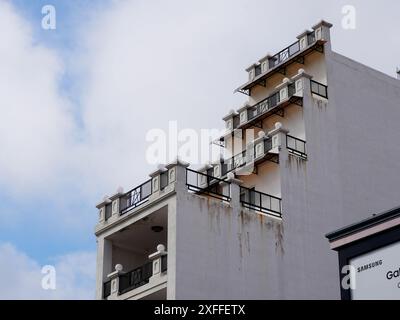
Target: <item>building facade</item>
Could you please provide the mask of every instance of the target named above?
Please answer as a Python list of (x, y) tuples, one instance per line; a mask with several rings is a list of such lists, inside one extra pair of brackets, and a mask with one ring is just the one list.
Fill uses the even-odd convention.
[(326, 232), (361, 219), (371, 213), (394, 207), (398, 202), (399, 175), (392, 173), (400, 171), (400, 146), (395, 140), (399, 133), (400, 111), (400, 84), (398, 80), (345, 57), (331, 50), (330, 24), (322, 21), (298, 36), (296, 42), (274, 55), (267, 55), (246, 69), (249, 80), (235, 91), (248, 95), (247, 102), (236, 111), (231, 111), (224, 117), (226, 132), (216, 143), (233, 155), (194, 171), (180, 161), (169, 164), (150, 174), (150, 180), (126, 193), (121, 190), (98, 204), (99, 220), (95, 232), (97, 239), (97, 299), (340, 299), (336, 258), (324, 239)]

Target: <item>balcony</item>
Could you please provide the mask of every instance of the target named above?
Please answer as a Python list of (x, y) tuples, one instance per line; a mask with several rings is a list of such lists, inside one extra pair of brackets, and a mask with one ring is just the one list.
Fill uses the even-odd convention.
[(151, 178), (145, 182), (125, 193), (124, 193), (120, 187), (112, 197), (105, 196), (101, 202), (96, 206), (99, 210), (99, 224), (96, 228), (100, 230), (113, 224), (133, 213), (137, 213), (145, 209), (150, 205), (152, 201), (156, 200), (162, 197), (166, 197), (174, 192), (176, 175), (176, 165), (171, 164), (169, 168), (163, 168), (150, 174)]
[(303, 106), (302, 89), (302, 79), (299, 79), (294, 82), (282, 83), (282, 88), (254, 105), (241, 110), (238, 116), (239, 121), (234, 122), (239, 124), (233, 129), (246, 129), (250, 127), (259, 126), (263, 120), (271, 115), (276, 114), (284, 117), (284, 113), (283, 111), (285, 107), (291, 104), (295, 104), (299, 106)]
[[(187, 183), (188, 190), (200, 195), (210, 196), (231, 203), (232, 199), (230, 196), (233, 184), (226, 179), (219, 179), (209, 175), (191, 169), (187, 169)], [(281, 198), (255, 190), (240, 186), (240, 199), (233, 199), (234, 200), (238, 200), (244, 208), (279, 218), (282, 218)], [(192, 188), (195, 184), (195, 189)], [(225, 192), (220, 191), (225, 189)]]
[(240, 187), (240, 200), (243, 206), (243, 207), (261, 212), (267, 214), (280, 218), (282, 217), (281, 198), (261, 192), (257, 191), (254, 189), (249, 189), (244, 187)]
[(315, 94), (326, 99), (328, 99), (328, 87), (325, 85), (316, 81), (312, 80), (311, 81), (311, 93), (314, 94)]
[(147, 201), (152, 193), (152, 183), (151, 179), (149, 180), (121, 196), (120, 199), (120, 214), (122, 215), (129, 211), (130, 210), (139, 206)]
[(226, 160), (221, 163), (221, 175), (222, 177), (226, 176), (229, 172), (234, 172), (243, 167), (245, 167), (251, 164), (257, 165), (260, 162), (268, 160), (276, 163), (280, 162), (278, 156), (274, 153), (270, 152), (272, 149), (272, 138), (265, 138), (260, 142), (256, 143), (252, 146), (240, 153)]
[(205, 173), (200, 172), (186, 168), (186, 185), (189, 191), (195, 193), (199, 194), (203, 194), (225, 201), (231, 201), (230, 188), (230, 183), (222, 179), (217, 178), (212, 175)]
[(268, 78), (277, 73), (285, 75), (287, 66), (294, 63), (304, 64), (307, 55), (313, 52), (324, 53), (324, 44), (329, 40), (329, 30), (332, 25), (324, 21), (322, 21), (313, 27), (313, 31), (307, 31), (298, 36), (298, 40), (284, 49), (273, 55), (268, 55), (261, 59), (256, 63), (245, 70), (249, 72), (249, 81), (235, 90), (236, 92), (240, 92), (250, 96), (252, 88), (257, 85), (265, 86)]
[(302, 158), (306, 160), (307, 159), (306, 146), (306, 141), (303, 140), (292, 136), (290, 135), (286, 135), (286, 146), (288, 150), (289, 153), (293, 154)]
[(109, 280), (105, 281), (103, 285), (103, 299), (109, 299), (107, 300), (115, 299), (119, 296), (124, 296), (128, 298), (142, 295), (147, 291), (153, 290), (152, 294), (162, 290), (162, 294), (159, 292), (156, 297), (160, 297), (165, 294), (167, 265), (167, 253), (163, 245), (157, 245), (157, 252), (149, 256), (151, 260), (142, 265), (127, 272), (123, 272), (123, 266), (118, 263), (115, 267), (116, 271), (108, 275)]
[(226, 126), (229, 132), (219, 139), (222, 141), (236, 129), (244, 130), (251, 127), (262, 127), (262, 121), (272, 115), (276, 114), (282, 117), (285, 115), (284, 111), (286, 106), (294, 104), (303, 107), (304, 81), (309, 81), (310, 85), (310, 91), (312, 95), (316, 95), (325, 99), (328, 99), (328, 86), (310, 79), (310, 76), (304, 74), (304, 70), (300, 69), (298, 74), (289, 79), (286, 78), (277, 88), (279, 89), (253, 106), (246, 105), (238, 110), (238, 113), (231, 113), (223, 118), (226, 122)]

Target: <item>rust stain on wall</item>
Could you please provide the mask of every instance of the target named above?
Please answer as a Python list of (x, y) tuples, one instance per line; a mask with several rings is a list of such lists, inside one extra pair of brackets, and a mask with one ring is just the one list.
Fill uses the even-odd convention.
[(279, 251), (283, 256), (284, 254), (284, 230), (283, 223), (281, 222), (277, 223), (275, 223), (275, 240), (276, 238), (275, 246), (275, 250), (278, 254)]

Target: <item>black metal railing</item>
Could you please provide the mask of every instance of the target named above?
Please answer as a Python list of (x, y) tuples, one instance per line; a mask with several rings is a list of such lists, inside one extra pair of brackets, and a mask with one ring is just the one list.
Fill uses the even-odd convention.
[(315, 94), (325, 98), (327, 99), (328, 97), (328, 87), (325, 85), (313, 80), (311, 80), (311, 92)]
[(249, 189), (244, 187), (240, 187), (240, 200), (243, 206), (247, 208), (255, 210), (268, 214), (278, 217), (282, 217), (281, 202), (281, 198), (254, 190), (255, 189)]
[[(279, 91), (272, 94), (266, 98), (256, 104), (256, 105), (249, 109), (248, 116), (248, 121), (250, 121), (259, 116), (274, 108), (281, 102), (282, 102), (280, 98), (280, 93)], [(288, 86), (288, 98), (292, 97), (295, 93), (296, 92), (295, 85), (294, 83), (290, 83)]]
[(112, 203), (109, 203), (105, 205), (105, 220), (107, 220), (111, 217), (112, 213)]
[(266, 138), (268, 139), (264, 139), (264, 154), (268, 153), (272, 148), (272, 138)]
[(245, 150), (240, 153), (226, 160), (222, 163), (222, 176), (224, 176), (228, 173), (233, 171), (238, 168), (242, 167), (246, 165), (246, 154), (247, 154), (246, 150)]
[(136, 207), (146, 202), (152, 193), (152, 183), (151, 179), (144, 183), (124, 194), (120, 199), (120, 213), (121, 215), (125, 213), (131, 209)]
[(108, 281), (103, 284), (103, 298), (105, 299), (109, 296), (111, 295), (111, 280)]
[(306, 141), (303, 140), (289, 135), (286, 135), (286, 144), (288, 151), (301, 157), (306, 159), (307, 158), (306, 149)]
[(147, 262), (147, 263), (126, 273), (119, 276), (119, 294), (122, 294), (126, 292), (147, 284), (149, 281), (149, 279), (152, 275), (153, 262)]
[(262, 70), (261, 65), (257, 65), (256, 67), (255, 65), (255, 76), (257, 76), (261, 74), (262, 72)]
[(167, 255), (163, 255), (162, 257), (161, 255), (161, 272), (163, 272), (167, 271)]
[(186, 184), (189, 190), (194, 192), (206, 194), (213, 197), (226, 201), (230, 201), (230, 183), (221, 179), (193, 170), (186, 168)]
[(300, 51), (300, 43), (301, 42), (297, 41), (296, 42), (282, 50), (270, 58), (269, 59), (269, 68), (271, 69), (279, 65), (289, 59), (294, 55)]
[(315, 31), (312, 32), (307, 35), (307, 45), (310, 45), (316, 41)]
[(162, 190), (167, 186), (169, 182), (168, 175), (168, 171), (167, 171), (160, 173), (160, 190)]
[[(223, 161), (221, 164), (221, 176), (223, 177), (229, 173), (237, 169), (248, 165), (256, 159), (256, 144), (251, 148), (249, 148), (236, 155), (235, 156)], [(264, 156), (272, 149), (272, 138), (264, 138)]]

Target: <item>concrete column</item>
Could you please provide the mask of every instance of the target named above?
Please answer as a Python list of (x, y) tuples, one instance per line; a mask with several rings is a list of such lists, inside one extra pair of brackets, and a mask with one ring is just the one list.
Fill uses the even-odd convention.
[(232, 172), (229, 172), (227, 176), (227, 182), (230, 182), (230, 195), (231, 199), (230, 204), (232, 208), (239, 208), (241, 207), (240, 196), (240, 186), (242, 183), (242, 181), (236, 178)]
[(306, 73), (304, 69), (300, 68), (297, 74), (292, 77), (291, 79), (295, 84), (295, 91), (296, 89), (295, 95), (300, 97), (304, 97), (305, 93), (306, 92), (310, 92), (310, 81), (312, 78), (312, 76)]
[(107, 277), (111, 282), (111, 293), (109, 297), (106, 299), (111, 300), (116, 300), (119, 294), (119, 277), (123, 272), (123, 267), (121, 264), (117, 264), (115, 267), (115, 271), (111, 273), (108, 274)]
[(329, 50), (331, 50), (330, 33), (330, 28), (333, 26), (330, 23), (323, 20), (321, 20), (321, 21), (312, 27), (312, 28), (315, 32), (316, 41), (317, 40), (321, 40), (326, 42), (325, 47), (325, 48), (329, 48)]
[(248, 120), (248, 109), (250, 106), (247, 101), (239, 110), (238, 108), (239, 116), (239, 120), (240, 124), (246, 123)]
[(229, 113), (224, 117), (223, 116), (223, 121), (225, 121), (226, 130), (229, 132), (230, 131), (234, 130), (234, 123), (233, 118), (238, 115), (237, 114), (232, 108)]
[(148, 257), (152, 262), (152, 277), (148, 281), (153, 282), (158, 281), (162, 274), (161, 266), (162, 262), (162, 257), (167, 255), (167, 253), (165, 250), (165, 246), (161, 244), (160, 243), (157, 247), (157, 251), (154, 253), (148, 256)]
[(119, 216), (120, 208), (120, 197), (124, 195), (123, 189), (124, 188), (120, 187), (115, 194), (110, 197), (109, 198), (112, 203), (112, 217), (115, 218)]
[(169, 172), (169, 184), (173, 184), (175, 187), (175, 191), (179, 192), (180, 191), (185, 191), (186, 193), (186, 168), (189, 167), (189, 164), (177, 158), (176, 160), (167, 165), (166, 166)]
[(256, 138), (254, 141), (254, 160), (257, 160), (263, 157), (264, 157), (266, 150), (264, 150), (264, 140), (266, 139), (266, 135), (264, 131), (260, 131), (258, 134), (257, 140)]
[(275, 129), (271, 130), (268, 134), (272, 139), (272, 149), (268, 152), (279, 154), (280, 150), (284, 148), (285, 150), (286, 148), (286, 136), (289, 131), (283, 127), (282, 123), (278, 122), (276, 123), (275, 124)]
[(259, 60), (260, 66), (261, 64), (261, 69), (262, 73), (267, 72), (265, 71), (269, 70), (269, 60), (272, 56), (269, 52), (268, 54)]
[(102, 236), (97, 239), (97, 249), (96, 272), (96, 299), (103, 299), (103, 283), (107, 280), (107, 276), (112, 270), (112, 242), (109, 240), (103, 238)]
[(303, 50), (309, 46), (308, 42), (307, 35), (312, 31), (306, 30), (301, 33), (301, 34), (297, 36), (298, 41), (299, 39), (299, 44), (300, 50)]
[(249, 75), (249, 79), (250, 81), (254, 79), (255, 77), (255, 68), (257, 65), (258, 64), (253, 64), (244, 70), (246, 70), (246, 73), (247, 71)]
[(109, 197), (108, 196), (104, 196), (103, 200), (99, 203), (96, 206), (96, 207), (99, 211), (99, 216), (98, 214), (99, 222), (99, 223), (103, 223), (105, 220), (105, 207), (110, 201)]
[(282, 81), (282, 83), (277, 86), (276, 87), (277, 90), (279, 90), (279, 102), (285, 101), (286, 100), (289, 98), (288, 91), (288, 86), (291, 82), (291, 80), (290, 79), (285, 77)]

